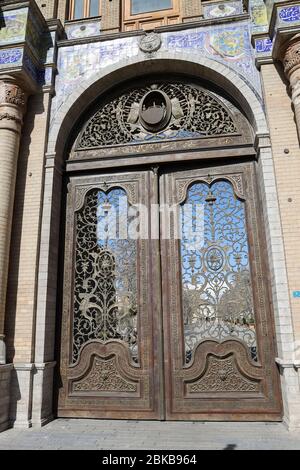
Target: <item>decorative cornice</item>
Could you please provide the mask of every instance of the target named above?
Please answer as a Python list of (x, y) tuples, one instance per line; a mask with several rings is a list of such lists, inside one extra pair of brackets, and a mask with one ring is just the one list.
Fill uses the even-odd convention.
[(298, 370), (300, 367), (300, 361), (298, 360), (291, 361), (285, 360), (282, 359), (277, 357), (275, 360), (276, 364), (283, 370), (284, 369), (293, 369)]

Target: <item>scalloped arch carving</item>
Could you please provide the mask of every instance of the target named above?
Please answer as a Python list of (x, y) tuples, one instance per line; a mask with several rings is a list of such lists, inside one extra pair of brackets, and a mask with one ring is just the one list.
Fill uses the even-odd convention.
[[(231, 103), (214, 93), (196, 85), (179, 82), (163, 82), (159, 84), (155, 83), (131, 89), (124, 92), (101, 104), (91, 118), (88, 119), (75, 144), (75, 150), (91, 149), (125, 144), (159, 142), (170, 140), (237, 135), (241, 131), (237, 111)], [(167, 123), (162, 130), (156, 131), (154, 126), (153, 132), (143, 126), (143, 113), (148, 111), (162, 115), (162, 120)], [(165, 103), (151, 102), (147, 110), (142, 107), (144, 96), (156, 90), (163, 93), (168, 98)]]

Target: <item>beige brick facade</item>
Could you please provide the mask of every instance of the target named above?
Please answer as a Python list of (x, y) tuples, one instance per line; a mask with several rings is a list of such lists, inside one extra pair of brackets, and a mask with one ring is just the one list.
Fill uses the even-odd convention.
[(300, 270), (300, 252), (297, 248), (300, 231), (300, 154), (299, 143), (288, 83), (283, 73), (282, 65), (266, 64), (261, 67), (261, 72), (268, 120), (270, 132), (279, 202), (282, 227), (284, 239), (285, 257), (287, 269), (290, 299), (293, 315), (294, 330), (296, 339), (300, 340), (300, 299), (293, 297), (292, 292), (299, 290)]
[(195, 0), (181, 0), (181, 6), (183, 22), (193, 21), (199, 19), (199, 16), (202, 15), (202, 8), (201, 1)]
[(112, 0), (109, 2), (102, 0), (101, 9), (102, 16), (101, 29), (107, 33), (112, 32), (117, 32), (120, 30), (121, 14), (121, 2), (118, 0)]
[(18, 362), (31, 362), (33, 358), (35, 310), (36, 304), (36, 289), (37, 267), (39, 252), (40, 220), (41, 216), (41, 201), (43, 188), (44, 170), (44, 157), (47, 138), (47, 130), (49, 107), (49, 94), (40, 94), (30, 97), (28, 104), (28, 109), (23, 130), (23, 136), (20, 151), (20, 159), (18, 169), (14, 210), (14, 219), (11, 246), (11, 258), (17, 255), (18, 263), (10, 264), (9, 285), (7, 299), (7, 306), (6, 329), (8, 338), (8, 360)]
[(58, 4), (59, 0), (36, 0), (36, 2), (45, 18), (48, 19), (54, 18), (57, 16), (57, 12)]

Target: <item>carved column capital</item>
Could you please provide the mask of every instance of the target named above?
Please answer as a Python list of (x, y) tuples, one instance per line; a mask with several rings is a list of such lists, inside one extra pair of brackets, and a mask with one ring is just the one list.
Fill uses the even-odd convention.
[(300, 34), (297, 34), (283, 46), (282, 51), (282, 60), (284, 68), (284, 71), (288, 79), (289, 80), (292, 100), (299, 139), (300, 139)]
[(13, 77), (8, 76), (0, 77), (0, 126), (16, 126), (19, 128), (22, 124), (22, 120), (26, 107), (27, 96), (22, 88)]
[(300, 35), (296, 35), (283, 47), (282, 52), (282, 62), (284, 67), (284, 71), (287, 77), (290, 78), (291, 74), (300, 68)]

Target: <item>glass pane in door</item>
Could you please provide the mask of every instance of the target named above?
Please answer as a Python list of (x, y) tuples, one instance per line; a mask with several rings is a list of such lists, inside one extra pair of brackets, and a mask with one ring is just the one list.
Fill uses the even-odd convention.
[(127, 216), (129, 207), (126, 193), (123, 189), (115, 188), (106, 193), (96, 188), (87, 194), (84, 205), (77, 214), (76, 233), (76, 257), (74, 289), (73, 351), (73, 361), (77, 362), (82, 348), (88, 341), (99, 340), (106, 342), (110, 340), (117, 340), (127, 343), (133, 361), (138, 363), (137, 302), (137, 272), (136, 240), (128, 238), (124, 225), (129, 220)]
[[(230, 182), (226, 181), (218, 181), (209, 186), (205, 183), (197, 182), (190, 186), (185, 202), (181, 205), (182, 237), (181, 246), (182, 296), (183, 308), (185, 353), (186, 363), (190, 362), (195, 348), (201, 341), (209, 339), (221, 340), (233, 338), (237, 338), (246, 344), (253, 360), (257, 360), (257, 348), (251, 277), (249, 261), (249, 251), (244, 202), (237, 197)], [(203, 230), (202, 237), (192, 240), (190, 234), (195, 226), (196, 207), (200, 205), (202, 209), (203, 221)]]

